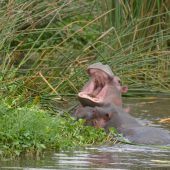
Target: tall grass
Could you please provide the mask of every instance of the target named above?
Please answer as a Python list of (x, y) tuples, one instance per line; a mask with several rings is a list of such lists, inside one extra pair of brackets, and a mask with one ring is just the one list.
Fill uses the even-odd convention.
[(140, 1), (136, 0), (128, 1), (121, 0), (113, 1), (109, 1), (105, 0), (101, 1), (92, 0), (88, 1), (79, 0), (39, 1), (24, 0), (18, 1), (0, 1), (1, 10), (0, 11), (0, 35), (1, 39), (0, 46), (0, 67), (1, 71), (0, 80), (0, 92), (2, 96), (8, 96), (11, 100), (13, 106), (21, 105), (27, 102), (31, 99), (36, 103), (40, 102), (48, 106), (52, 101), (57, 102), (65, 100), (65, 96), (71, 96), (76, 94), (87, 78), (85, 74), (86, 66), (91, 63), (99, 61), (109, 64), (115, 73), (120, 76), (124, 83), (129, 84), (130, 94), (147, 94), (150, 92), (163, 92), (170, 94), (169, 64), (170, 58), (169, 44), (170, 34), (170, 14), (168, 1), (155, 0), (149, 1)]
[[(170, 28), (169, 30), (170, 22), (170, 5), (168, 1), (164, 0), (142, 1), (134, 0), (130, 1), (120, 0), (103, 0), (104, 12), (113, 9), (111, 13), (105, 18), (104, 29), (107, 34), (101, 42), (104, 46), (102, 50), (108, 52), (107, 56), (109, 56), (107, 60), (114, 69), (123, 79), (126, 82), (130, 85), (130, 89), (135, 93), (146, 94), (150, 92), (155, 92), (155, 94), (159, 94), (159, 92), (170, 93), (170, 81), (169, 76), (170, 70), (169, 66), (170, 62), (170, 33)], [(102, 42), (107, 42), (105, 44)]]

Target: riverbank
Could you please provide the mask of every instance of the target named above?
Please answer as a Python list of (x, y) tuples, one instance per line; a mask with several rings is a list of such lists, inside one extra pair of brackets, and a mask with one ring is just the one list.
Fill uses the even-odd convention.
[(158, 96), (162, 94), (170, 95), (169, 63), (170, 59), (170, 54), (169, 50), (170, 46), (170, 37), (169, 30), (170, 26), (169, 17), (170, 12), (168, 2), (159, 0), (156, 1), (144, 2), (136, 0), (130, 1), (91, 1), (87, 0), (83, 1), (70, 1), (66, 0), (60, 1), (53, 1), (22, 0), (18, 1), (4, 1), (0, 2), (1, 11), (0, 19), (2, 24), (0, 24), (0, 35), (1, 39), (0, 46), (0, 94), (1, 98), (0, 103), (0, 156), (14, 156), (28, 152), (32, 153), (41, 151), (47, 148), (68, 149), (77, 146), (82, 146), (103, 143), (111, 139), (102, 129), (96, 129), (84, 126), (82, 120), (76, 121), (68, 114), (60, 115), (60, 105), (66, 101), (70, 96), (75, 97), (88, 78), (86, 72), (87, 66), (92, 63), (99, 62), (109, 65), (114, 73), (121, 78), (123, 85), (127, 83), (129, 90), (127, 96), (144, 96), (156, 94)]
[(0, 109), (0, 157), (12, 157), (19, 156), (26, 153), (34, 154), (38, 154), (47, 149), (63, 150), (70, 149), (80, 146), (84, 146), (96, 144), (97, 145), (104, 143), (112, 139), (110, 135), (110, 137), (105, 133), (103, 129), (96, 129), (92, 127), (84, 126), (84, 121), (82, 120), (77, 121), (68, 114), (66, 113), (62, 115), (58, 113), (52, 115), (49, 111), (42, 110), (37, 106), (32, 105), (28, 105), (24, 107), (13, 108), (5, 102), (1, 100)]

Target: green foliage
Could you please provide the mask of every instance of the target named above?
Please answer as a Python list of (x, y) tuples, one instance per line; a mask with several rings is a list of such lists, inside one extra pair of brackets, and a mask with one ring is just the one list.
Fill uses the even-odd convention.
[(50, 107), (52, 102), (59, 102), (66, 96), (75, 95), (86, 80), (85, 71), (87, 65), (99, 61), (109, 64), (115, 73), (120, 76), (123, 82), (129, 84), (129, 95), (156, 93), (165, 92), (169, 94), (170, 85), (169, 72), (169, 63), (170, 59), (169, 50), (170, 7), (168, 1), (157, 0), (149, 1), (137, 1), (139, 0), (125, 1), (110, 0), (97, 1), (93, 0), (87, 1), (69, 1), (65, 0), (61, 1), (29, 1), (5, 1), (0, 3), (1, 8), (0, 15), (1, 23), (6, 23), (0, 25), (0, 35), (1, 39), (0, 46), (0, 68), (2, 71), (0, 75), (0, 94), (9, 96), (15, 100), (15, 104), (20, 106), (32, 100)]
[(104, 12), (110, 11), (104, 19), (103, 17), (103, 26), (104, 32), (102, 38), (100, 40), (101, 48), (97, 51), (101, 54), (104, 53), (103, 57), (105, 62), (110, 64), (115, 72), (124, 80), (122, 81), (129, 85), (130, 92), (132, 92), (128, 94), (142, 94), (147, 95), (148, 93), (159, 94), (161, 92), (169, 93), (170, 86), (169, 71), (170, 73), (169, 66), (170, 57), (169, 52), (169, 42), (170, 36), (169, 32), (170, 20), (170, 6), (167, 0), (156, 0), (148, 1), (146, 0), (142, 1), (136, 0), (128, 1), (124, 0), (120, 1), (114, 0), (108, 0), (106, 1), (102, 1), (103, 11)]
[(110, 140), (107, 136), (103, 129), (96, 129), (92, 127), (84, 126), (84, 121), (82, 120), (76, 121), (71, 117), (67, 114), (54, 116), (42, 110), (35, 106), (29, 106), (21, 108), (13, 109), (10, 105), (3, 101), (1, 101), (0, 110), (0, 156), (14, 156), (19, 155), (22, 153), (38, 153), (42, 151), (47, 148), (49, 149), (52, 148), (59, 150), (64, 149), (68, 149), (73, 148), (78, 146), (82, 146), (90, 144), (100, 144)]
[(91, 63), (100, 61), (111, 66), (112, 70), (122, 79), (123, 83), (127, 83), (130, 89), (128, 95), (137, 95), (159, 94), (163, 92), (170, 95), (170, 66), (169, 68), (170, 55), (169, 51), (170, 45), (169, 41), (170, 37), (169, 31), (170, 27), (170, 6), (168, 1), (164, 0), (133, 0), (129, 1), (123, 0), (104, 0), (100, 1), (92, 0), (78, 0), (70, 1), (66, 0), (58, 1), (48, 0), (44, 1), (30, 0), (19, 0), (15, 1), (0, 1), (0, 39), (0, 96), (6, 100), (0, 103), (0, 142), (1, 154), (19, 154), (22, 152), (31, 152), (36, 150), (40, 151), (47, 147), (57, 148), (58, 149), (103, 142), (106, 138), (106, 134), (101, 129), (97, 130), (90, 127), (83, 127), (83, 121), (75, 121), (68, 116), (52, 116), (36, 107), (28, 105), (36, 104), (40, 104), (48, 108), (54, 107), (58, 109), (63, 101), (67, 102), (65, 97), (74, 96), (82, 86), (87, 78), (85, 72), (86, 67)]

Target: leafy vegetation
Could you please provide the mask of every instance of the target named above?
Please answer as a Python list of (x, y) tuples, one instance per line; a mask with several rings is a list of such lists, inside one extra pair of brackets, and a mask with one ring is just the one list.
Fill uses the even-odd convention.
[(85, 72), (86, 67), (91, 63), (100, 61), (111, 66), (114, 72), (121, 77), (122, 81), (128, 85), (130, 89), (128, 95), (143, 95), (154, 94), (158, 95), (161, 93), (168, 95), (170, 94), (170, 79), (169, 75), (170, 69), (170, 41), (170, 6), (168, 0), (160, 0), (144, 1), (134, 0), (129, 1), (123, 0), (103, 0), (99, 1), (95, 0), (61, 0), (57, 1), (49, 0), (45, 1), (35, 0), (0, 1), (0, 36), (1, 40), (0, 45), (0, 96), (6, 100), (1, 102), (0, 106), (1, 108), (0, 130), (1, 153), (6, 152), (19, 154), (21, 152), (28, 152), (34, 150), (40, 150), (48, 146), (57, 148), (61, 148), (78, 145), (89, 144), (97, 140), (104, 141), (106, 136), (102, 130), (95, 130), (89, 127), (83, 127), (81, 121), (76, 122), (69, 117), (53, 116), (45, 111), (38, 109), (35, 105), (39, 105), (43, 108), (53, 109), (58, 112), (61, 108), (61, 104), (70, 101), (67, 97), (74, 97), (87, 79)]
[(105, 133), (104, 129), (97, 129), (90, 127), (84, 125), (84, 121), (82, 120), (77, 121), (73, 118), (71, 118), (68, 114), (52, 116), (52, 115), (42, 110), (37, 107), (29, 105), (22, 108), (15, 109), (5, 102), (1, 100), (0, 111), (0, 156), (14, 156), (22, 154), (20, 153), (25, 153), (29, 154), (38, 153), (42, 152), (44, 149), (48, 148), (60, 150), (73, 148), (77, 146), (86, 146), (90, 144), (100, 144), (108, 141), (113, 140), (113, 131), (110, 135), (110, 137)]

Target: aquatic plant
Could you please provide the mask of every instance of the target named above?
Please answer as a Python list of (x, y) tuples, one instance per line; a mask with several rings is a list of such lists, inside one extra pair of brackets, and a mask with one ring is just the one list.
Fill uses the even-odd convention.
[(77, 121), (68, 114), (64, 113), (61, 115), (57, 114), (53, 116), (46, 111), (44, 111), (37, 107), (29, 105), (22, 108), (13, 109), (7, 102), (1, 100), (0, 109), (0, 157), (7, 157), (18, 156), (22, 154), (38, 154), (47, 149), (63, 150), (64, 149), (72, 149), (76, 147), (92, 145), (93, 144), (98, 145), (102, 143), (108, 142), (114, 139), (112, 132), (109, 137), (105, 132), (104, 129), (96, 129), (92, 127), (84, 126), (84, 121), (82, 120)]
[(49, 107), (55, 106), (53, 103), (62, 101), (64, 96), (74, 96), (86, 80), (85, 71), (87, 65), (99, 61), (109, 64), (115, 73), (120, 76), (123, 82), (128, 84), (130, 89), (128, 95), (138, 95), (159, 94), (162, 92), (169, 94), (170, 86), (168, 72), (169, 74), (169, 41), (170, 37), (169, 30), (169, 18), (170, 14), (168, 2), (159, 0), (147, 1), (140, 1), (136, 0), (128, 1), (106, 1), (108, 0), (98, 1), (93, 0), (87, 1), (49, 1), (22, 0), (20, 1), (4, 1), (0, 2), (1, 9), (0, 14), (1, 25), (0, 26), (0, 35), (1, 39), (0, 46), (0, 66), (1, 70), (0, 79), (0, 95), (7, 95), (16, 102), (16, 105), (22, 105), (31, 100)]

